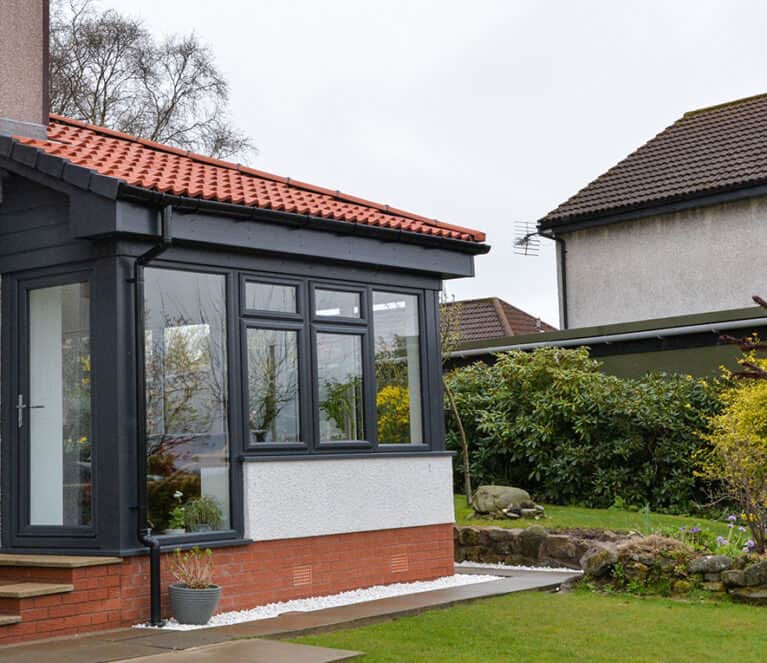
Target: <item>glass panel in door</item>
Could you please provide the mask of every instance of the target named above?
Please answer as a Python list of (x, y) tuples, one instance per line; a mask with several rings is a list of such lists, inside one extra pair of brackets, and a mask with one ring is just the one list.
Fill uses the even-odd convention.
[(91, 422), (90, 295), (88, 283), (75, 283), (29, 290), (29, 387), (28, 402), (24, 402), (23, 394), (19, 396), (19, 425), (23, 425), (26, 415), (29, 425), (29, 524), (39, 526), (92, 527)]

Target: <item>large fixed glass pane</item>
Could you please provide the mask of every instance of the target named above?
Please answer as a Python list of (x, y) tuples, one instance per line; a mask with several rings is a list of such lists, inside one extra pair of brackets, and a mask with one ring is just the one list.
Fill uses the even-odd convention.
[(415, 295), (375, 291), (373, 295), (373, 327), (375, 339), (375, 353), (377, 428), (379, 444), (423, 443), (422, 423), (420, 354), (418, 300)]
[(220, 530), (230, 527), (227, 362), (226, 286), (224, 276), (148, 267), (145, 271), (145, 316), (148, 516), (154, 530), (172, 533)]
[(299, 410), (298, 331), (282, 330), (247, 328), (248, 405), (248, 425), (252, 443), (281, 443), (296, 442), (300, 441)]
[(363, 403), (362, 340), (360, 335), (325, 333), (316, 333), (318, 372), (319, 412), (319, 429), (321, 441), (364, 440), (363, 415)]
[(256, 310), (274, 312), (297, 313), (297, 286), (248, 281), (245, 286), (245, 308), (249, 310)]
[(88, 283), (77, 283), (31, 290), (29, 294), (29, 362), (30, 380), (29, 409), (30, 525), (86, 527), (92, 526), (91, 424), (90, 294)]
[(359, 292), (332, 290), (317, 288), (314, 295), (315, 299), (315, 315), (319, 317), (333, 317), (360, 318), (361, 308), (360, 300), (361, 298)]

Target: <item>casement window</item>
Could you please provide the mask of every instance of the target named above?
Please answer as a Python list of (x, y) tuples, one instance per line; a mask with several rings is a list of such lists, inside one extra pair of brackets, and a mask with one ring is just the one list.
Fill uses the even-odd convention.
[(246, 276), (242, 281), (243, 382), (246, 393), (245, 419), (247, 451), (300, 452), (364, 451), (392, 449), (398, 446), (424, 447), (422, 313), (422, 295), (417, 291), (405, 292), (341, 283), (268, 277)]

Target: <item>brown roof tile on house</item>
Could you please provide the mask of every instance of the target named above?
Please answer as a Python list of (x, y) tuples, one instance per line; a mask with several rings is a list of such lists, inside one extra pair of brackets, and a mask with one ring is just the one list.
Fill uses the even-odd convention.
[(15, 136), (15, 140), (132, 186), (173, 195), (291, 213), (448, 239), (479, 243), (486, 239), (483, 232), (446, 223), (328, 189), (178, 149), (116, 131), (51, 114), (47, 140)]
[(460, 344), (477, 341), (557, 330), (556, 328), (496, 297), (479, 299), (465, 300), (445, 304), (446, 307), (457, 306), (459, 311), (456, 320), (459, 336), (458, 340)]
[(767, 183), (767, 93), (756, 96), (690, 112), (674, 123), (540, 220), (540, 227), (545, 228), (572, 221), (722, 192)]

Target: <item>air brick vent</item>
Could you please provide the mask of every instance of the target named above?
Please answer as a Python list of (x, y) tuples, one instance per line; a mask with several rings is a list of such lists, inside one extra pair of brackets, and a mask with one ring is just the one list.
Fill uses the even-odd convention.
[(404, 553), (392, 555), (391, 564), (391, 569), (393, 573), (400, 573), (407, 572), (409, 568), (409, 564), (408, 555)]
[(311, 585), (313, 581), (312, 566), (299, 566), (293, 568), (292, 573), (293, 579), (292, 583), (294, 587), (300, 586)]

